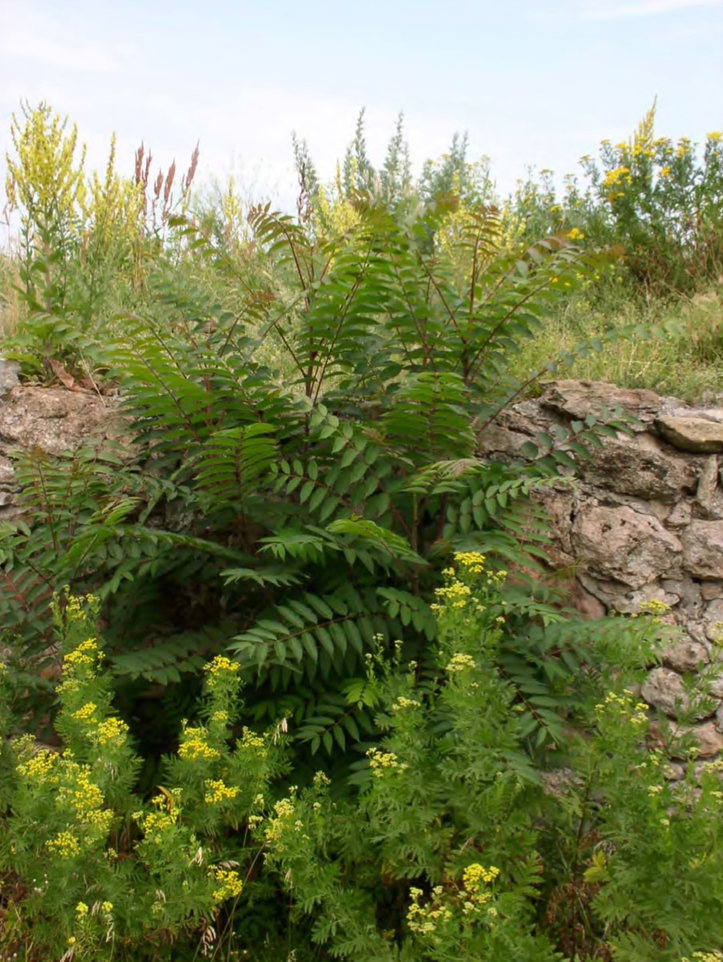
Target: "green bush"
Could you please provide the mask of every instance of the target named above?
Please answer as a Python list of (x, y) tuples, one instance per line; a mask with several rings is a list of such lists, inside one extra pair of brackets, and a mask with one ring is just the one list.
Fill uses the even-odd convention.
[[(244, 728), (230, 743), (237, 710), (238, 665), (220, 657), (207, 665), (201, 723), (183, 727), (176, 753), (164, 761), (161, 780), (149, 802), (134, 792), (141, 759), (134, 751), (126, 722), (112, 708), (111, 677), (103, 665), (103, 650), (96, 636), (97, 601), (64, 596), (55, 606), (56, 639), (64, 654), (56, 730), (62, 738), (62, 748), (39, 747), (30, 735), (4, 745), (0, 848), (0, 959), (130, 959), (187, 958), (189, 939), (198, 938), (213, 948), (225, 906), (238, 899), (259, 855), (249, 838), (249, 828), (263, 809), (270, 780), (281, 771), (280, 732), (261, 735)], [(3, 670), (0, 709), (4, 739), (9, 732), (7, 670)]]
[[(59, 644), (65, 652), (57, 729), (64, 743), (58, 750), (37, 746), (29, 735), (3, 743), (0, 824), (0, 959), (44, 959), (190, 960), (197, 957), (274, 959), (441, 962), (458, 958), (647, 962), (680, 962), (684, 957), (713, 958), (723, 939), (721, 851), (723, 815), (720, 762), (696, 767), (692, 749), (683, 782), (670, 783), (664, 755), (646, 746), (650, 712), (629, 691), (637, 668), (649, 661), (658, 624), (650, 615), (585, 625), (589, 658), (575, 677), (549, 662), (548, 698), (565, 704), (565, 731), (552, 753), (530, 747), (530, 701), (510, 662), (506, 632), (535, 614), (504, 592), (505, 574), (490, 568), (481, 552), (463, 552), (446, 572), (433, 608), (439, 629), (425, 664), (406, 660), (403, 642), (371, 651), (352, 697), (373, 708), (377, 735), (358, 750), (352, 791), (320, 770), (311, 778), (298, 768), (285, 780), (284, 724), (261, 734), (238, 726), (240, 666), (222, 656), (207, 664), (200, 722), (185, 724), (146, 801), (134, 788), (140, 760), (131, 745), (127, 725), (112, 707), (109, 677), (95, 629), (96, 602), (65, 597), (55, 608)], [(8, 672), (0, 674), (0, 717), (10, 730)], [(540, 627), (549, 647), (557, 649), (559, 624)]]
[[(194, 698), (198, 657), (227, 649), (255, 678), (256, 696), (248, 702), (253, 719), (295, 718), (300, 743), (335, 757), (373, 728), (368, 708), (349, 706), (346, 695), (378, 633), (389, 643), (404, 630), (418, 658), (436, 630), (427, 599), (452, 551), (472, 547), (495, 553), (499, 567), (544, 554), (545, 523), (529, 494), (555, 477), (557, 464), (569, 465), (603, 427), (580, 423), (530, 468), (483, 463), (475, 457), (475, 428), (488, 422), (535, 377), (517, 381), (507, 375), (507, 362), (563, 295), (565, 279), (577, 283), (588, 261), (563, 241), (534, 246), (521, 256), (496, 251), (499, 220), (483, 210), (467, 222), (450, 254), (427, 250), (438, 214), (402, 225), (384, 208), (360, 209), (357, 227), (331, 241), (317, 240), (286, 216), (259, 208), (251, 221), (257, 243), (273, 255), (278, 273), (260, 289), (249, 289), (244, 314), (213, 311), (190, 287), (178, 292), (176, 274), (153, 280), (158, 308), (132, 317), (105, 357), (123, 386), (133, 448), (124, 456), (85, 450), (55, 462), (31, 452), (17, 461), (26, 512), (23, 522), (8, 526), (0, 545), (9, 592), (0, 598), (6, 630), (16, 630), (16, 650), (42, 659), (48, 656), (47, 594), (68, 583), (73, 591), (98, 593), (109, 626), (106, 635), (130, 715), (140, 710), (147, 684), (167, 685), (167, 739)], [(188, 238), (214, 263), (224, 256), (189, 227)], [(543, 587), (529, 586), (533, 602), (545, 601)]]
[(628, 296), (690, 294), (719, 279), (723, 270), (723, 137), (719, 131), (709, 133), (701, 150), (686, 137), (675, 143), (669, 138), (654, 136), (655, 107), (651, 108), (629, 141), (613, 144), (603, 140), (597, 159), (589, 155), (580, 159), (584, 177), (582, 186), (574, 176), (567, 177), (562, 195), (558, 196), (550, 171), (519, 185), (510, 205), (510, 215), (522, 224), (522, 236), (537, 237), (564, 230), (574, 239), (600, 246), (618, 246), (628, 283)]

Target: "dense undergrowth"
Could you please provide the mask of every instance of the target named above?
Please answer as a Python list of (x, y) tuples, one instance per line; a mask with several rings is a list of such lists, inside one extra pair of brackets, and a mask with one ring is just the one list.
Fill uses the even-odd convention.
[[(689, 760), (687, 778), (674, 789), (666, 781), (665, 755), (645, 751), (648, 715), (629, 693), (660, 629), (649, 617), (580, 623), (544, 577), (547, 520), (533, 497), (625, 424), (623, 420), (573, 422), (569, 434), (539, 439), (526, 467), (480, 461), (475, 434), (508, 404), (558, 369), (606, 375), (599, 358), (620, 358), (629, 381), (656, 387), (650, 348), (636, 363), (635, 342), (659, 329), (659, 376), (671, 377), (671, 353), (693, 357), (686, 394), (715, 390), (722, 341), (712, 287), (721, 269), (721, 142), (713, 133), (702, 151), (653, 138), (652, 111), (628, 144), (604, 146), (583, 190), (570, 181), (561, 200), (530, 183), (505, 204), (497, 202), (486, 166), (467, 163), (464, 140), (413, 179), (400, 124), (379, 171), (366, 158), (362, 121), (334, 184), (322, 185), (303, 142), (294, 145), (301, 192), (296, 216), (242, 203), (231, 187), (214, 204), (192, 198), (195, 155), (174, 201), (175, 167), (153, 181), (148, 156), (139, 151), (133, 179), (117, 174), (113, 150), (104, 179), (84, 175), (74, 132), (43, 105), (15, 122), (7, 197), (22, 223), (17, 249), (2, 260), (6, 326), (3, 353), (21, 361), (23, 377), (96, 391), (126, 415), (128, 444), (92, 445), (52, 460), (35, 450), (15, 454), (23, 514), (0, 527), (3, 767), (0, 794), (0, 959), (388, 959), (679, 959), (719, 948), (721, 773), (712, 765), (696, 790), (695, 752), (663, 732), (665, 749)], [(686, 334), (681, 297), (695, 320), (696, 339)]]

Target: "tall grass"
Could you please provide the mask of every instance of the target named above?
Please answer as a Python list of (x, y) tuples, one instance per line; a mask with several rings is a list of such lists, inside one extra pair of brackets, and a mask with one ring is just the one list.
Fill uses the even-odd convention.
[[(652, 389), (661, 394), (674, 395), (690, 402), (708, 403), (723, 400), (723, 281), (689, 297), (681, 295), (671, 299), (640, 299), (626, 288), (619, 294), (606, 293), (594, 304), (585, 298), (572, 297), (562, 311), (550, 318), (542, 332), (522, 348), (518, 356), (518, 373), (539, 369), (563, 352), (570, 352), (574, 359), (563, 376), (585, 380), (609, 381), (623, 387)], [(573, 350), (583, 340), (605, 337), (612, 331), (624, 332), (627, 328), (646, 331), (646, 335), (624, 333), (618, 338), (606, 338), (603, 349), (581, 356)]]

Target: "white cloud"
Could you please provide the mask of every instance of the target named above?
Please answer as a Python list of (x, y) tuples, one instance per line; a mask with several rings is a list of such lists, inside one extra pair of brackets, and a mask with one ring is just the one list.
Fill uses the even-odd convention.
[(580, 15), (582, 19), (591, 20), (621, 20), (652, 16), (700, 7), (720, 7), (720, 0), (617, 0), (613, 3), (606, 0), (584, 0), (580, 5)]
[(93, 44), (75, 44), (52, 39), (29, 31), (16, 30), (11, 32), (4, 32), (0, 44), (0, 53), (4, 58), (35, 62), (46, 66), (86, 72), (107, 73), (116, 69), (118, 65), (115, 53), (109, 48)]

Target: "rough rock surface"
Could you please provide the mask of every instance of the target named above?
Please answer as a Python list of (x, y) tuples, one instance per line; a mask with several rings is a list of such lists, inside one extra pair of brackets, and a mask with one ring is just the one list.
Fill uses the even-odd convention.
[(723, 422), (712, 417), (684, 416), (664, 416), (657, 421), (657, 426), (662, 436), (675, 447), (683, 451), (700, 453), (711, 452), (719, 453), (723, 451)]
[(12, 387), (4, 392), (0, 389), (0, 521), (17, 515), (17, 494), (12, 457), (13, 452), (36, 450), (49, 455), (57, 455), (89, 445), (122, 440), (124, 435), (122, 418), (118, 414), (117, 400), (84, 390), (71, 391), (64, 388), (46, 388), (28, 385)]
[[(662, 655), (664, 665), (652, 668), (640, 692), (653, 707), (672, 717), (688, 702), (683, 678), (704, 669), (706, 680), (719, 664), (721, 672), (706, 683), (713, 700), (702, 721), (689, 727), (704, 759), (723, 753), (723, 459), (716, 450), (684, 449), (670, 430), (671, 422), (682, 437), (698, 437), (701, 430), (714, 433), (723, 427), (723, 408), (694, 409), (650, 391), (632, 391), (594, 382), (557, 381), (547, 385), (540, 399), (521, 401), (505, 411), (479, 435), (480, 456), (523, 460), (523, 446), (538, 433), (566, 432), (574, 422), (616, 411), (637, 421), (629, 421), (630, 433), (605, 438), (590, 460), (581, 462), (576, 483), (565, 479), (539, 496), (548, 510), (556, 542), (550, 556), (569, 592), (570, 600), (588, 617), (597, 618), (612, 610), (635, 613), (652, 600), (670, 605)], [(17, 514), (12, 451), (36, 448), (50, 455), (124, 436), (116, 400), (80, 390), (18, 386), (16, 370), (0, 360), (0, 520)]]
[(677, 567), (682, 551), (682, 546), (678, 538), (670, 532), (653, 516), (639, 513), (628, 507), (587, 506), (577, 514), (573, 534), (573, 543), (577, 560), (594, 575), (616, 580), (632, 588), (639, 588)]
[[(555, 381), (546, 385), (541, 398), (513, 405), (482, 432), (479, 439), (481, 456), (521, 460), (524, 444), (539, 433), (564, 435), (577, 422), (612, 414), (627, 423), (628, 430), (603, 439), (589, 460), (580, 460), (576, 488), (549, 489), (540, 497), (550, 517), (556, 542), (550, 558), (562, 571), (571, 602), (589, 618), (613, 610), (633, 614), (653, 600), (670, 606), (662, 652), (663, 664), (650, 670), (640, 694), (653, 707), (672, 718), (690, 706), (684, 679), (705, 671), (699, 688), (713, 699), (711, 703), (692, 706), (700, 721), (685, 729), (697, 742), (701, 757), (709, 758), (723, 752), (723, 455), (723, 407), (694, 408), (650, 391), (626, 390), (598, 382)], [(721, 665), (716, 678), (714, 665)]]

